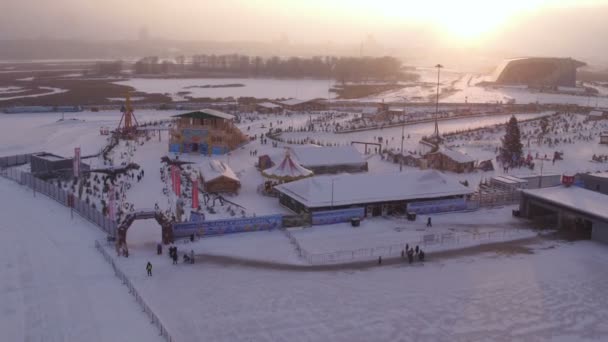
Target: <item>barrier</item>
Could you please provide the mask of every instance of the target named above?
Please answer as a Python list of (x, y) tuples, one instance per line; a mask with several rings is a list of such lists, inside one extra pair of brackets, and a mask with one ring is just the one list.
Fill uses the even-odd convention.
[[(4, 177), (31, 188), (36, 193), (40, 193), (56, 201), (64, 206), (68, 207), (68, 197), (69, 193), (53, 184), (35, 177), (30, 173), (14, 169), (4, 169), (1, 174)], [(95, 208), (76, 197), (74, 204), (73, 210), (78, 214), (101, 229), (110, 236), (115, 236), (117, 227), (116, 222), (104, 216)], [(15, 161), (20, 159), (11, 159)]]
[(352, 218), (356, 217), (362, 219), (365, 215), (365, 208), (361, 207), (357, 208), (353, 208), (333, 210), (326, 211), (312, 212), (312, 225), (324, 225), (345, 222), (349, 222)]
[(125, 286), (129, 289), (129, 293), (133, 295), (137, 303), (142, 307), (142, 311), (150, 318), (152, 324), (154, 324), (159, 330), (159, 335), (163, 337), (167, 342), (171, 342), (175, 341), (175, 340), (168, 331), (158, 317), (147, 304), (144, 300), (139, 294), (136, 289), (127, 277), (116, 265), (112, 257), (103, 247), (99, 241), (95, 240), (95, 246), (98, 251), (102, 254), (105, 259), (112, 267), (117, 278), (119, 278)]

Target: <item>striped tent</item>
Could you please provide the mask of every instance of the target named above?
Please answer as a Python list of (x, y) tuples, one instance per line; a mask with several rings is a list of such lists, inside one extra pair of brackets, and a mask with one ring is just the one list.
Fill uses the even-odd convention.
[(266, 177), (279, 180), (283, 182), (288, 182), (312, 176), (314, 171), (307, 169), (300, 165), (297, 161), (293, 159), (288, 150), (283, 160), (279, 163), (261, 172)]

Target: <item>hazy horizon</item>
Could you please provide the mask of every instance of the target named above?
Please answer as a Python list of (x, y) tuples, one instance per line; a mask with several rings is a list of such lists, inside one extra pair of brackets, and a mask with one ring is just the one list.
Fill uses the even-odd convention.
[(480, 60), (489, 56), (500, 58), (524, 55), (572, 57), (587, 60), (593, 63), (607, 64), (608, 43), (603, 37), (608, 36), (608, 0), (531, 0), (495, 1), (467, 0), (458, 2), (437, 0), (418, 1), (396, 0), (363, 1), (359, 0), (260, 1), (226, 0), (220, 2), (189, 0), (174, 2), (155, 0), (135, 0), (128, 2), (113, 0), (99, 1), (57, 0), (50, 2), (42, 0), (8, 0), (0, 14), (0, 40), (43, 38), (88, 40), (130, 40), (143, 38), (191, 41), (242, 42), (260, 42), (282, 46), (314, 45), (321, 52), (325, 45), (329, 55), (337, 47), (346, 47), (356, 53), (357, 48), (366, 49), (365, 54), (388, 54), (414, 58), (437, 58), (447, 53), (458, 55), (473, 55)]

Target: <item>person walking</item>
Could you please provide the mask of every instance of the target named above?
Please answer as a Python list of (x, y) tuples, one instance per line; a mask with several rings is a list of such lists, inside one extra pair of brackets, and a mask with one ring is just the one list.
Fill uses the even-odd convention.
[(428, 217), (427, 221), (427, 225), (425, 226), (429, 227), (432, 227), (432, 222), (431, 217)]
[(146, 267), (147, 272), (147, 276), (152, 276), (152, 265), (148, 260)]

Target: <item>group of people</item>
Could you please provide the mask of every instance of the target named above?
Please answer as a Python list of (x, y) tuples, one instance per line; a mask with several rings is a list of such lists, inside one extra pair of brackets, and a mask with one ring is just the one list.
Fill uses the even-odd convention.
[[(404, 259), (408, 258), (407, 259), (410, 264), (414, 261), (416, 257), (417, 257), (419, 261), (424, 261), (425, 255), (424, 251), (417, 245), (416, 244), (415, 248), (410, 248), (409, 244), (405, 244), (405, 249), (401, 251), (401, 258)], [(378, 256), (378, 265), (382, 265), (382, 256)]]
[(255, 150), (250, 150), (249, 152), (251, 157), (252, 156), (257, 156), (258, 153), (257, 149)]

